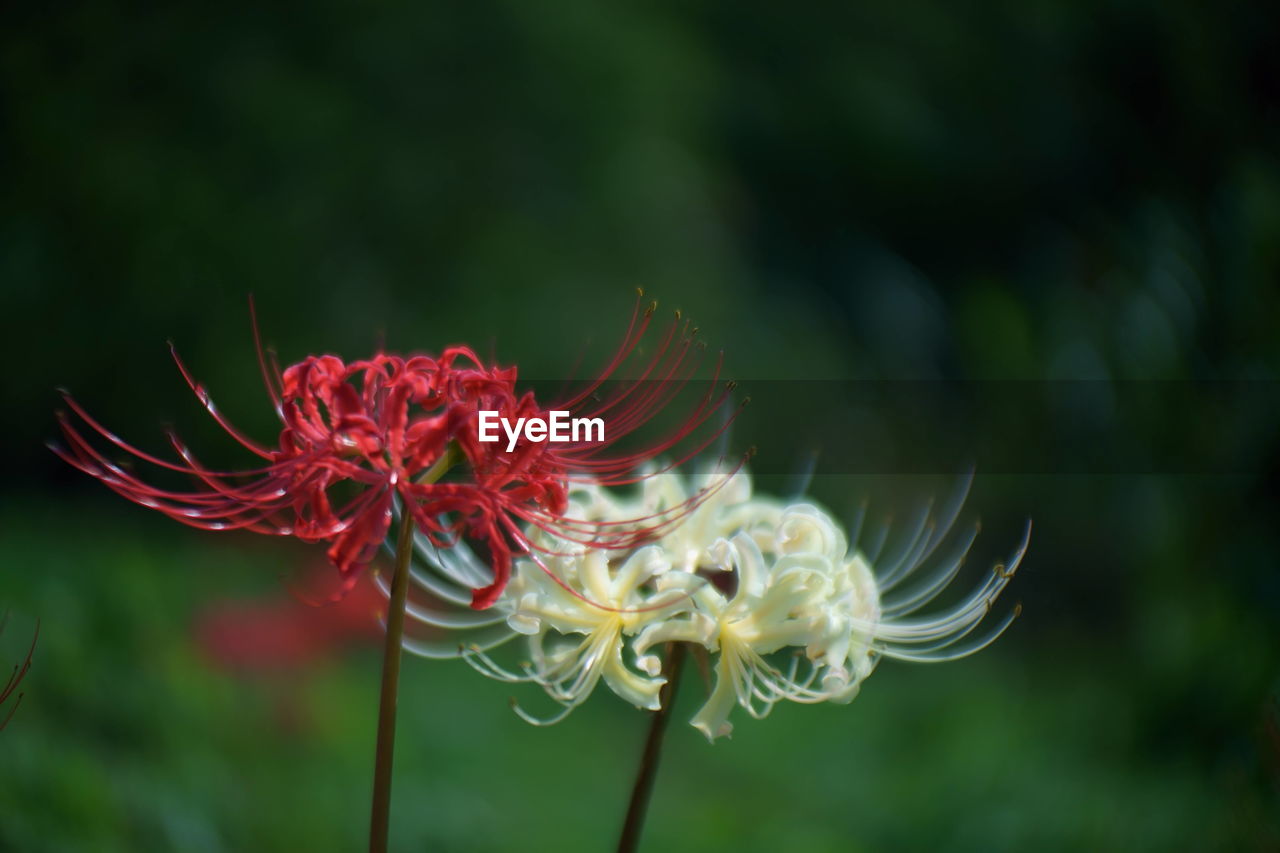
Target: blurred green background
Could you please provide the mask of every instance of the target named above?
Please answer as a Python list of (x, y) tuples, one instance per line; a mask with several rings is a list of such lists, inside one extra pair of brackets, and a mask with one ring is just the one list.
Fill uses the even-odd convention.
[[(697, 708), (697, 679), (684, 685), (646, 835), (648, 849), (715, 850), (1280, 849), (1280, 57), (1274, 3), (1036, 1), (958, 4), (306, 4), (247, 10), (102, 4), (18, 5), (0, 27), (0, 332), (11, 455), (0, 487), (0, 667), (20, 659), (39, 618), (40, 640), (24, 700), (0, 742), (0, 850), (357, 850), (365, 842), (379, 657), (366, 640), (271, 671), (230, 671), (211, 663), (196, 627), (207, 607), (233, 601), (294, 608), (286, 584), (317, 553), (295, 544), (189, 531), (119, 499), (58, 463), (41, 445), (56, 432), (54, 386), (68, 386), (104, 422), (152, 450), (172, 422), (210, 461), (243, 461), (204, 417), (167, 357), (173, 341), (224, 410), (253, 435), (274, 435), (249, 336), (248, 294), (257, 300), (264, 331), (286, 360), (325, 351), (433, 350), (457, 341), (521, 366), (522, 376), (557, 378), (622, 334), (635, 287), (692, 316), (712, 346), (724, 348), (727, 375), (775, 388), (776, 380), (817, 379), (816, 394), (851, 379), (963, 387), (979, 413), (993, 388), (1018, 392), (1055, 415), (1022, 429), (1016, 415), (974, 441), (946, 420), (909, 423), (897, 408), (875, 423), (834, 420), (852, 447), (908, 434), (895, 459), (933, 458), (930, 432), (1004, 455), (984, 476), (983, 457), (869, 470), (818, 460), (813, 493), (838, 513), (866, 498), (886, 511), (946, 488), (948, 472), (979, 466), (971, 507), (984, 527), (967, 582), (1007, 552), (1032, 516), (1037, 528), (1014, 594), (1025, 610), (993, 649), (947, 667), (884, 664), (849, 707), (781, 707), (768, 721), (739, 718), (734, 738), (711, 747), (683, 723)], [(410, 660), (402, 693), (392, 837), (398, 850), (610, 849), (643, 738), (645, 716), (602, 693), (563, 724), (536, 730), (515, 719), (509, 691), (460, 665)], [(753, 405), (733, 444), (777, 455), (763, 481), (802, 470), (813, 447), (787, 406)], [(1098, 440), (1112, 451), (1077, 465), (1069, 450)], [(1055, 407), (1086, 388), (1087, 407)]]

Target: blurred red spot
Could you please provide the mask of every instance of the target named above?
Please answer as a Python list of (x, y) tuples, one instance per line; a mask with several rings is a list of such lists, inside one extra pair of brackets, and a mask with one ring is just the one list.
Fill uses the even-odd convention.
[(246, 672), (292, 668), (337, 655), (349, 647), (376, 644), (383, 634), (380, 620), (385, 611), (385, 600), (371, 582), (362, 579), (342, 600), (321, 606), (309, 605), (283, 590), (271, 598), (237, 601), (223, 601), (206, 607), (197, 615), (195, 627), (197, 642), (204, 654), (217, 666), (225, 669)]

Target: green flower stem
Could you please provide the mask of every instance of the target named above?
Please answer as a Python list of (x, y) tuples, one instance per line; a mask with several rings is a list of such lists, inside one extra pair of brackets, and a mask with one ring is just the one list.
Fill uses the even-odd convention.
[(663, 673), (667, 679), (660, 692), (660, 709), (652, 713), (649, 729), (617, 849), (621, 853), (633, 853), (637, 850), (659, 763), (665, 733), (673, 708), (685, 652), (685, 643), (670, 643), (668, 647)]
[[(395, 565), (388, 605), (386, 633), (383, 657), (369, 844), (370, 853), (386, 853), (388, 842), (397, 699), (406, 604), (415, 527), (406, 506), (402, 510), (395, 554)], [(436, 482), (454, 462), (455, 454), (451, 445), (444, 455), (423, 474), (419, 483)]]

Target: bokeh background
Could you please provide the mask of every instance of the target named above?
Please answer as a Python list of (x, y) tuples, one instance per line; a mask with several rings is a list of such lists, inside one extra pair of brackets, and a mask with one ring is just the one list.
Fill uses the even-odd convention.
[[(242, 461), (197, 407), (167, 356), (170, 338), (232, 419), (263, 438), (274, 432), (255, 366), (246, 303), (255, 296), (265, 334), (287, 360), (326, 350), (355, 358), (378, 346), (430, 350), (464, 340), (537, 378), (558, 378), (622, 333), (637, 286), (691, 316), (754, 401), (732, 441), (761, 446), (762, 487), (783, 489), (815, 459), (812, 494), (841, 515), (864, 501), (886, 514), (946, 489), (969, 462), (979, 471), (969, 506), (985, 525), (964, 581), (975, 582), (1035, 518), (1031, 552), (1014, 586), (1025, 613), (991, 650), (945, 667), (882, 666), (851, 706), (785, 707), (711, 747), (686, 725), (702, 686), (687, 674), (645, 837), (651, 850), (1268, 850), (1280, 848), (1280, 555), (1276, 378), (1280, 360), (1280, 78), (1275, 4), (1042, 0), (1021, 3), (599, 4), (570, 0), (557, 4), (284, 4), (244, 10), (93, 3), (7, 7), (0, 30), (0, 263), (7, 457), (0, 492), (1, 667), (22, 658), (38, 618), (41, 634), (22, 705), (0, 739), (0, 848), (7, 850), (348, 850), (365, 843), (379, 655), (365, 618), (316, 618), (287, 591), (320, 555), (297, 544), (193, 532), (121, 501), (47, 452), (62, 384), (123, 435), (158, 450), (171, 422), (211, 461)], [(554, 729), (532, 729), (510, 714), (508, 689), (455, 664), (408, 660), (402, 694), (393, 821), (397, 850), (610, 849), (643, 738), (645, 716), (604, 694)], [(849, 413), (844, 394), (871, 388), (888, 402)]]

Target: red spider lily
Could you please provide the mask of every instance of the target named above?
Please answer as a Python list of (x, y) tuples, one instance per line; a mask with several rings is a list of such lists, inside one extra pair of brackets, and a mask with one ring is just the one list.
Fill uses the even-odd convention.
[[(39, 633), (39, 624), (37, 624), (30, 647), (24, 661), (21, 665), (14, 665), (12, 673), (5, 686), (0, 691), (0, 707), (2, 707), (17, 688), (30, 669), (34, 650)], [(13, 716), (21, 702), (24, 694), (19, 693), (8, 713), (0, 723), (0, 731), (4, 730)], [(0, 633), (2, 633), (7, 623), (8, 617), (7, 613), (0, 620)]]
[[(311, 356), (281, 372), (258, 353), (265, 384), (283, 424), (277, 447), (266, 448), (241, 433), (216, 410), (208, 395), (174, 355), (184, 378), (217, 424), (266, 464), (240, 472), (211, 471), (173, 434), (168, 436), (181, 461), (166, 461), (127, 444), (92, 418), (64, 391), (67, 406), (91, 431), (142, 462), (195, 478), (196, 490), (176, 491), (155, 487), (97, 450), (65, 412), (58, 415), (68, 447), (52, 447), (64, 459), (127, 498), (189, 525), (208, 530), (243, 529), (329, 543), (328, 555), (344, 579), (340, 595), (349, 590), (388, 534), (398, 499), (417, 529), (445, 548), (464, 536), (487, 547), (494, 576), (492, 584), (473, 590), (473, 608), (482, 609), (495, 602), (509, 578), (513, 551), (532, 547), (521, 526), (526, 523), (596, 547), (627, 548), (669, 527), (706, 497), (705, 493), (651, 517), (607, 525), (563, 520), (571, 484), (588, 479), (608, 486), (638, 482), (640, 465), (690, 443), (671, 464), (679, 464), (706, 447), (728, 424), (730, 417), (701, 440), (687, 441), (724, 405), (734, 385), (718, 387), (719, 361), (707, 391), (677, 429), (637, 452), (609, 455), (610, 447), (645, 424), (692, 380), (697, 362), (692, 329), (677, 316), (634, 379), (605, 387), (637, 348), (650, 323), (656, 303), (641, 311), (638, 302), (625, 338), (599, 378), (565, 400), (543, 408), (530, 393), (516, 392), (516, 368), (488, 366), (467, 346), (449, 347), (439, 357), (381, 355), (348, 364), (333, 355)], [(479, 442), (478, 412), (495, 411), (511, 421), (560, 409), (581, 417), (609, 417), (607, 441), (569, 443), (521, 441), (508, 453), (502, 443)], [(438, 481), (440, 472), (452, 468), (450, 480)], [(355, 496), (335, 497), (339, 485)]]

